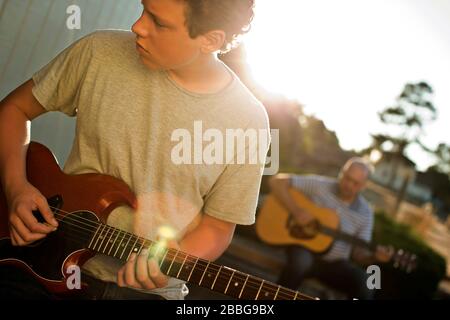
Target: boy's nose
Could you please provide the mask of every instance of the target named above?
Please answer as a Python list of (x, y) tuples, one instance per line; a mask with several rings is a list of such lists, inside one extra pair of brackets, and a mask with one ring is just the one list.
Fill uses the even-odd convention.
[(142, 15), (133, 25), (131, 29), (133, 33), (140, 37), (146, 37), (147, 33), (148, 33), (142, 21)]

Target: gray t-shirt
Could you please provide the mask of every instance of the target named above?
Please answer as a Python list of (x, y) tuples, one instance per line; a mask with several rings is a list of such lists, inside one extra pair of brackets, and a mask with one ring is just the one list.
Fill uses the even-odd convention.
[[(236, 224), (254, 224), (256, 206), (265, 157), (270, 141), (267, 115), (262, 105), (248, 90), (231, 70), (233, 81), (223, 90), (214, 94), (198, 94), (185, 90), (172, 80), (165, 71), (150, 71), (141, 61), (135, 47), (135, 35), (129, 31), (109, 30), (95, 32), (74, 43), (33, 76), (34, 84), (33, 93), (37, 100), (49, 111), (61, 111), (70, 116), (77, 116), (76, 136), (64, 170), (67, 174), (98, 173), (111, 175), (126, 182), (138, 197), (138, 210), (134, 213), (129, 207), (120, 207), (112, 212), (108, 219), (108, 224), (152, 240), (157, 239), (160, 227), (168, 227), (174, 231), (178, 240), (197, 226), (203, 213)], [(84, 265), (85, 271), (102, 280), (115, 282), (120, 264), (118, 260), (98, 254)], [(176, 279), (170, 279), (168, 287), (151, 291), (172, 299), (180, 299), (187, 293), (184, 283)], [(227, 130), (236, 134), (235, 147), (226, 144)], [(250, 154), (262, 155), (255, 164)], [(259, 132), (258, 136), (246, 134), (250, 131)], [(219, 148), (221, 141), (224, 149)]]
[[(307, 175), (305, 176), (295, 175), (291, 177), (291, 185), (301, 191), (319, 206), (329, 208), (335, 211), (338, 215), (340, 219), (340, 230), (348, 234), (352, 235), (368, 242), (372, 239), (373, 220), (373, 212), (366, 200), (359, 194), (350, 206), (346, 204), (339, 199), (337, 195), (338, 187), (338, 182), (336, 179), (314, 175)], [(352, 247), (350, 244), (341, 240), (337, 240), (333, 244), (328, 252), (321, 258), (327, 261), (332, 261), (342, 259), (346, 260), (350, 258)]]

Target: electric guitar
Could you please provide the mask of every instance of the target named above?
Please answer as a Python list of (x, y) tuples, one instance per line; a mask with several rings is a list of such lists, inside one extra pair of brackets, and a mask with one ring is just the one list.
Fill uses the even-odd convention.
[[(18, 267), (30, 273), (50, 292), (65, 297), (72, 292), (66, 284), (71, 274), (69, 267), (76, 265), (81, 266), (98, 252), (126, 262), (132, 253), (140, 253), (144, 248), (160, 257), (160, 269), (165, 274), (238, 299), (253, 300), (314, 300), (311, 297), (245, 273), (169, 248), (158, 248), (158, 244), (152, 241), (113, 227), (106, 224), (107, 217), (114, 208), (124, 204), (136, 209), (137, 203), (135, 196), (125, 183), (111, 176), (96, 174), (66, 175), (60, 169), (52, 153), (43, 145), (32, 142), (28, 148), (27, 159), (27, 180), (36, 187), (46, 198), (59, 224), (58, 230), (49, 234), (46, 238), (25, 247), (12, 246), (9, 234), (7, 204), (2, 190), (0, 190), (0, 264)], [(38, 212), (33, 213), (40, 223), (45, 221)], [(88, 285), (83, 283), (82, 290)]]
[[(363, 240), (347, 233), (340, 231), (340, 219), (336, 212), (328, 208), (320, 207), (315, 204), (302, 193), (291, 187), (289, 193), (299, 207), (306, 209), (315, 218), (313, 222), (306, 226), (301, 226), (296, 223), (294, 218), (282, 204), (272, 194), (268, 195), (259, 212), (256, 223), (256, 233), (261, 240), (272, 245), (300, 245), (311, 251), (318, 253), (324, 253), (329, 250), (336, 239), (342, 240), (354, 245), (368, 249), (372, 252), (376, 250), (377, 245)], [(417, 256), (402, 249), (396, 249), (391, 259), (395, 267), (410, 273), (416, 268), (417, 262)]]

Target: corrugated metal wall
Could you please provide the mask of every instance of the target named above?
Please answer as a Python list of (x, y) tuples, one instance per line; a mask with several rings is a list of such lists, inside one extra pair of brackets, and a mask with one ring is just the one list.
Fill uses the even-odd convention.
[[(131, 26), (141, 13), (140, 0), (0, 0), (0, 99), (4, 98), (9, 92), (31, 77), (33, 73), (46, 64), (61, 51), (76, 40), (98, 29), (109, 29), (109, 28), (130, 30)], [(48, 113), (32, 122), (32, 139), (43, 143), (49, 147), (56, 155), (62, 165), (68, 154), (74, 136), (75, 120), (58, 113)], [(66, 21), (70, 15), (65, 12), (70, 5), (78, 5), (81, 11), (81, 30), (69, 30), (66, 25)]]

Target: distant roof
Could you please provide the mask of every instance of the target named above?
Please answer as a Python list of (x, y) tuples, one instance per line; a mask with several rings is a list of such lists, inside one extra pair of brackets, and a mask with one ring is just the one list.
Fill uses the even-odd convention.
[[(384, 160), (390, 161), (390, 160), (396, 156), (398, 157), (398, 154), (397, 154), (393, 152), (383, 152), (383, 155), (379, 162), (381, 162)], [(417, 166), (416, 165), (413, 161), (404, 155), (403, 154), (399, 156), (402, 162), (413, 167)]]

